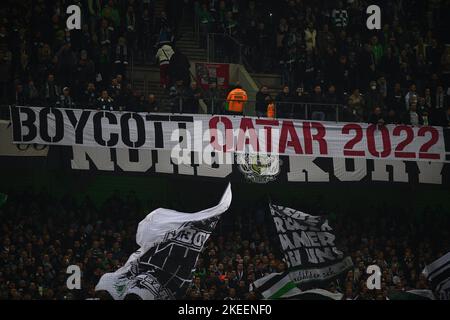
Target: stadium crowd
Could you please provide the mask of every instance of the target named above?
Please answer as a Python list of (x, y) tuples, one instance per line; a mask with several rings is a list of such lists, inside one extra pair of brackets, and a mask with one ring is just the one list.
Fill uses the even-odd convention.
[[(0, 299), (83, 299), (96, 297), (94, 288), (102, 274), (118, 269), (136, 248), (135, 235), (137, 225), (147, 212), (156, 207), (183, 207), (180, 203), (165, 204), (159, 199), (151, 199), (145, 204), (132, 193), (120, 195), (116, 192), (99, 207), (88, 197), (80, 201), (69, 195), (58, 199), (44, 191), (34, 192), (29, 189), (22, 192), (10, 192), (8, 200), (0, 209)], [(354, 268), (324, 289), (336, 292), (341, 292), (346, 299), (384, 299), (393, 291), (428, 288), (426, 280), (421, 274), (424, 266), (443, 254), (450, 246), (450, 231), (442, 226), (449, 226), (450, 216), (442, 207), (429, 208), (415, 211), (408, 207), (396, 208), (382, 204), (375, 208), (365, 208), (363, 215), (359, 207), (353, 212), (343, 212), (337, 209), (327, 216), (338, 240), (338, 247), (347, 255), (352, 257)], [(285, 270), (286, 266), (280, 258), (279, 243), (270, 215), (263, 206), (256, 206), (234, 208), (224, 216), (208, 241), (198, 261), (192, 284), (185, 294), (184, 299), (256, 299), (255, 293), (249, 291), (249, 283), (269, 273)], [(381, 290), (367, 291), (365, 267), (372, 264), (380, 266), (383, 274)], [(66, 286), (67, 266), (77, 264), (82, 271), (81, 290), (68, 290)], [(322, 213), (319, 200), (316, 204), (301, 209), (312, 214)]]
[[(269, 101), (276, 101), (278, 117), (305, 118), (305, 111), (299, 103), (315, 105), (307, 117), (317, 120), (336, 120), (336, 111), (328, 105), (342, 105), (338, 119), (346, 121), (364, 121), (374, 123), (402, 123), (414, 125), (437, 125), (448, 126), (450, 121), (450, 46), (446, 43), (445, 14), (449, 9), (449, 0), (415, 1), (385, 1), (380, 4), (382, 12), (382, 29), (369, 31), (365, 25), (366, 7), (373, 2), (362, 0), (332, 1), (291, 0), (278, 1), (190, 0), (179, 6), (175, 0), (165, 0), (166, 10), (156, 17), (154, 0), (91, 0), (69, 1), (24, 0), (3, 2), (0, 7), (0, 104), (35, 105), (88, 108), (106, 110), (153, 111), (167, 110), (198, 113), (198, 100), (204, 99), (210, 112), (214, 100), (223, 100), (227, 95), (215, 86), (205, 92), (191, 83), (185, 57), (176, 48), (176, 42), (180, 37), (179, 26), (182, 14), (194, 10), (200, 26), (201, 40), (209, 33), (228, 35), (241, 42), (247, 66), (257, 72), (281, 73), (283, 86), (275, 95), (264, 84), (256, 98), (256, 113), (264, 117)], [(167, 97), (145, 96), (130, 84), (127, 67), (134, 59), (153, 64), (159, 61), (162, 74), (161, 86), (166, 89)], [(67, 30), (65, 8), (72, 3), (80, 5), (82, 16), (82, 30)], [(169, 65), (173, 68), (168, 79), (162, 61), (161, 46), (172, 44), (175, 49)], [(224, 38), (218, 38), (224, 40), (216, 47), (225, 55), (233, 54), (236, 45)], [(177, 108), (181, 99), (185, 107)]]
[[(305, 114), (303, 110), (295, 110), (291, 102), (305, 102), (319, 104), (341, 104), (347, 106), (340, 118), (347, 121), (363, 121), (383, 123), (404, 123), (416, 125), (448, 125), (450, 100), (450, 50), (446, 14), (450, 9), (450, 2), (445, 0), (423, 1), (372, 1), (358, 0), (320, 1), (298, 0), (271, 1), (199, 0), (196, 13), (202, 34), (224, 34), (240, 41), (243, 46), (243, 54), (247, 61), (246, 66), (256, 72), (281, 74), (283, 86), (279, 94), (269, 95), (267, 86), (263, 85), (257, 99), (257, 111), (264, 115), (268, 99), (278, 102), (277, 116), (301, 117)], [(366, 26), (366, 8), (374, 3), (381, 7), (381, 30), (368, 30)], [(226, 43), (228, 37), (209, 37), (225, 44), (215, 44), (219, 56), (229, 57), (236, 54), (232, 43)], [(317, 106), (314, 118), (332, 120), (336, 119), (334, 110), (326, 106)]]

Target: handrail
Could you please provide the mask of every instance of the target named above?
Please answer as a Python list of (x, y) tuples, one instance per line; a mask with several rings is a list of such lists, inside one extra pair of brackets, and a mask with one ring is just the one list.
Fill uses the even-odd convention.
[[(333, 121), (332, 116), (333, 111), (335, 116), (334, 121), (339, 122), (340, 114), (346, 107), (345, 105), (339, 104), (287, 101), (274, 101), (275, 106), (281, 108), (286, 105), (286, 106), (290, 107), (282, 112), (284, 118), (294, 118), (301, 117), (305, 119), (311, 119), (315, 112), (326, 114), (327, 118)], [(174, 106), (176, 105), (176, 112), (183, 113), (184, 109), (189, 106), (189, 101), (192, 101), (192, 96), (179, 96), (166, 98), (158, 99), (161, 110), (174, 110)], [(211, 106), (210, 114), (219, 114), (224, 111), (223, 107), (227, 99), (217, 98), (210, 98), (210, 99), (203, 97), (199, 103), (203, 103), (207, 106)], [(0, 106), (0, 118), (5, 119), (9, 119), (9, 110), (8, 106)], [(75, 103), (75, 108), (96, 110), (96, 108), (86, 108), (86, 105), (79, 104)], [(257, 101), (255, 100), (247, 100), (246, 104), (254, 106)], [(122, 110), (132, 109), (129, 106), (121, 106)], [(249, 110), (252, 111), (244, 115), (251, 115), (256, 110)], [(208, 108), (206, 112), (208, 114)], [(300, 110), (304, 110), (301, 113)]]
[[(215, 61), (211, 61), (211, 56), (210, 58), (211, 50), (210, 51), (211, 43), (212, 42), (213, 49), (214, 51), (215, 49), (215, 38), (218, 37), (222, 37), (228, 39), (229, 39), (234, 42), (234, 43), (238, 48), (238, 55), (239, 55), (237, 63), (246, 66), (244, 67), (251, 72), (255, 71), (251, 65), (248, 61), (243, 52), (244, 44), (240, 42), (240, 40), (226, 33), (215, 33), (211, 32), (206, 34), (207, 40), (207, 61), (210, 62), (217, 62)], [(215, 52), (213, 51), (214, 57), (215, 59)]]

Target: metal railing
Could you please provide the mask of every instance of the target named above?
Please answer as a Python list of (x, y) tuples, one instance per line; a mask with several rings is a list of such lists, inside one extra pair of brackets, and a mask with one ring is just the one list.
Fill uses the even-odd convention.
[[(137, 104), (132, 106), (114, 105), (113, 110), (118, 111), (149, 112), (182, 113), (192, 113), (223, 114), (228, 113), (225, 106), (227, 101), (223, 98), (209, 97), (204, 97), (198, 100), (194, 99), (193, 95), (174, 94), (172, 97), (157, 99), (157, 110), (152, 109), (146, 104)], [(323, 104), (304, 102), (275, 102), (276, 118), (293, 119), (327, 121), (333, 121), (338, 122), (343, 120), (343, 113), (346, 106), (338, 104)], [(254, 100), (248, 100), (245, 104), (243, 115), (248, 116), (266, 117), (266, 110), (258, 111), (254, 109), (258, 102)], [(0, 108), (0, 119), (9, 120), (9, 106), (3, 105)], [(75, 103), (76, 108), (84, 109), (101, 110), (95, 107), (87, 107), (85, 104)], [(206, 111), (200, 106), (204, 103)], [(262, 106), (267, 109), (267, 103)]]
[(207, 50), (207, 62), (226, 63), (234, 63), (243, 65), (251, 72), (255, 71), (251, 64), (247, 59), (245, 53), (246, 46), (238, 39), (225, 32), (217, 32), (219, 28), (217, 26), (213, 26), (216, 22), (204, 24), (200, 22), (200, 18), (197, 11), (194, 9), (194, 37), (201, 46)]

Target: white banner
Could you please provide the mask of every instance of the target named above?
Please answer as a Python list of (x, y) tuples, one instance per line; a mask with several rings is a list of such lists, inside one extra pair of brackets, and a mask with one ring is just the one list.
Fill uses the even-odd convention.
[[(441, 127), (394, 125), (380, 126), (362, 123), (339, 123), (278, 119), (274, 120), (261, 118), (217, 115), (160, 114), (48, 108), (34, 107), (11, 107), (11, 117), (13, 124), (13, 139), (15, 144), (34, 143), (52, 145), (138, 149), (162, 149), (171, 150), (172, 156), (176, 155), (177, 161), (191, 161), (191, 152), (198, 154), (197, 163), (203, 163), (202, 156), (210, 158), (211, 152), (238, 153), (252, 153), (317, 157), (376, 159), (411, 161), (445, 162), (446, 156), (443, 131)], [(227, 163), (233, 157), (225, 157), (222, 163)]]
[(30, 143), (18, 144), (13, 144), (11, 125), (10, 121), (0, 120), (0, 156), (17, 157), (46, 157), (48, 153), (48, 146)]

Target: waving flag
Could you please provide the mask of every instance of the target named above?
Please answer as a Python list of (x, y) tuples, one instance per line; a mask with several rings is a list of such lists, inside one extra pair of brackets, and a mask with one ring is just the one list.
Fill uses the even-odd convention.
[(222, 214), (229, 208), (232, 197), (231, 187), (229, 184), (221, 200), (217, 206), (195, 213), (187, 213), (161, 208), (155, 210), (149, 214), (139, 223), (136, 235), (136, 242), (141, 248), (131, 255), (125, 265), (113, 273), (104, 274), (95, 288), (96, 291), (107, 291), (116, 301), (131, 298), (137, 298), (145, 300), (160, 300), (173, 299), (182, 296), (191, 282), (197, 259), (211, 233), (214, 229)]
[(431, 285), (433, 289), (437, 294), (440, 300), (450, 300), (450, 252), (449, 252), (435, 261), (425, 267), (422, 273), (426, 276)]
[(342, 294), (319, 289), (321, 285), (325, 284), (351, 268), (353, 264), (351, 258), (345, 256), (335, 245), (335, 236), (325, 217), (313, 216), (297, 210), (269, 204), (284, 255), (284, 259), (289, 269), (283, 273), (273, 273), (255, 281), (250, 287), (251, 290), (257, 292), (265, 299), (331, 299), (338, 300), (342, 299)]

